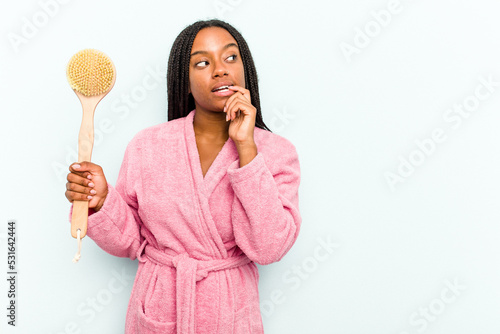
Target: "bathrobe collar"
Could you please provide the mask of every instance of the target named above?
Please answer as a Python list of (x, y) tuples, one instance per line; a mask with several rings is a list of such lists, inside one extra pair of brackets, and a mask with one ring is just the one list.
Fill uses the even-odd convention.
[(198, 149), (196, 144), (196, 140), (193, 123), (196, 110), (194, 109), (185, 117), (185, 134), (187, 149), (194, 180), (195, 180), (196, 186), (200, 194), (204, 194), (208, 198), (214, 190), (216, 186), (227, 173), (227, 169), (232, 162), (239, 159), (239, 156), (235, 145), (231, 138), (228, 138), (208, 170), (204, 178), (201, 166), (201, 162)]
[(185, 124), (184, 128), (186, 149), (188, 155), (190, 170), (192, 174), (192, 180), (194, 180), (194, 194), (199, 200), (194, 202), (197, 207), (196, 211), (200, 213), (202, 217), (203, 224), (206, 228), (205, 232), (207, 236), (206, 242), (210, 245), (211, 253), (214, 258), (226, 258), (228, 254), (212, 216), (209, 204), (209, 198), (217, 185), (223, 177), (227, 177), (227, 170), (230, 164), (239, 158), (238, 152), (234, 143), (229, 137), (215, 159), (204, 177), (203, 176), (199, 154), (196, 144), (196, 140), (193, 123), (195, 112), (193, 109), (185, 118)]

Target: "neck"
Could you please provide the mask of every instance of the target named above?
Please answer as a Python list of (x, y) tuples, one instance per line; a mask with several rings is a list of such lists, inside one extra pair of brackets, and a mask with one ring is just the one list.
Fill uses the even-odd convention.
[(203, 111), (197, 108), (194, 117), (193, 124), (195, 135), (199, 138), (201, 137), (208, 140), (212, 142), (221, 141), (219, 142), (224, 142), (228, 139), (229, 135), (228, 131), (230, 122), (226, 122), (225, 113), (223, 112), (211, 112)]

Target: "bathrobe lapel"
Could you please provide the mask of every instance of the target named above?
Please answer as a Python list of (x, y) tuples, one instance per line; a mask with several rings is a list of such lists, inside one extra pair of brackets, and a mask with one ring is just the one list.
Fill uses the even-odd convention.
[(208, 233), (208, 238), (212, 244), (213, 256), (216, 258), (225, 258), (228, 256), (221, 237), (217, 230), (216, 226), (210, 211), (208, 199), (215, 188), (224, 176), (230, 163), (238, 159), (238, 154), (233, 141), (229, 137), (228, 139), (215, 159), (204, 177), (203, 176), (199, 154), (197, 147), (193, 124), (195, 109), (189, 113), (185, 119), (185, 141), (191, 174), (194, 181), (195, 191), (201, 210), (201, 218), (207, 229)]

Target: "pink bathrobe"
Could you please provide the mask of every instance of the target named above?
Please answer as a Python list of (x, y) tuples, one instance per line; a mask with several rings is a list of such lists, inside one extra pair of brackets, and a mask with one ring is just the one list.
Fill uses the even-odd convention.
[(280, 260), (290, 249), (298, 236), (301, 220), (298, 204), (300, 172), (297, 150), (286, 138), (256, 127), (253, 134), (259, 153), (250, 163), (239, 169), (239, 156), (234, 142), (229, 138), (203, 178), (193, 127), (194, 109), (186, 117), (162, 123), (139, 132), (128, 145), (115, 187), (109, 186), (109, 192), (101, 210), (89, 217), (87, 234), (105, 251), (116, 256), (139, 260), (139, 265), (128, 307), (125, 333), (176, 333), (189, 334), (264, 333), (259, 305), (258, 282), (259, 276), (256, 264), (269, 264)]

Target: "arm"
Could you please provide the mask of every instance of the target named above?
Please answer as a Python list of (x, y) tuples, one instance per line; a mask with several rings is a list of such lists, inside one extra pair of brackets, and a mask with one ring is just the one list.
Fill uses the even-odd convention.
[(140, 157), (137, 152), (138, 150), (132, 141), (127, 147), (115, 188), (108, 183), (108, 193), (101, 208), (96, 212), (93, 210), (89, 210), (87, 235), (96, 242), (99, 247), (110, 254), (120, 257), (128, 257), (132, 260), (136, 258), (136, 253), (142, 241), (140, 230), (141, 221), (138, 212), (138, 203), (136, 194), (140, 189), (141, 184), (139, 172), (140, 168)]
[(235, 161), (228, 169), (228, 173), (235, 196), (233, 202), (231, 215), (236, 243), (251, 260), (260, 264), (269, 264), (280, 260), (287, 253), (294, 243), (298, 235), (301, 223), (301, 218), (298, 206), (298, 189), (300, 181), (300, 167), (297, 153), (292, 144), (287, 142), (287, 145), (280, 145), (275, 152), (268, 152), (266, 158), (274, 159), (272, 169), (267, 167), (264, 153), (260, 152), (247, 164), (238, 169), (239, 161)]

